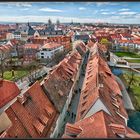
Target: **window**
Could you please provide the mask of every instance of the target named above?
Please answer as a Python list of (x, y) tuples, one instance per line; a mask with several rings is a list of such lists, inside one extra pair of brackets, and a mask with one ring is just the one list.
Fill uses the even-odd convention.
[(41, 58), (44, 58), (44, 56), (41, 56)]
[(44, 55), (44, 53), (41, 53), (41, 55)]
[(43, 51), (47, 51), (47, 49), (45, 48), (42, 49)]

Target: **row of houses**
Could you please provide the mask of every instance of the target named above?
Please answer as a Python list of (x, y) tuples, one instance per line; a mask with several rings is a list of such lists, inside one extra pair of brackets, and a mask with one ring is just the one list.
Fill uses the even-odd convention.
[[(54, 69), (54, 70), (49, 73), (40, 84), (37, 80), (31, 87), (30, 87), (24, 91), (20, 91), (15, 83), (7, 80), (0, 79), (0, 125), (0, 138), (30, 138), (51, 137), (55, 138), (59, 136), (62, 125), (69, 105), (72, 97), (74, 88), (79, 75), (79, 71), (82, 64), (82, 57), (78, 51), (74, 50), (71, 54), (67, 55)], [(81, 52), (85, 53), (85, 49), (81, 49)]]
[(0, 64), (1, 62), (1, 61), (7, 58), (9, 58), (11, 49), (11, 46), (9, 44), (3, 45), (4, 44), (0, 45)]
[(121, 85), (117, 82), (115, 77), (112, 73), (107, 63), (100, 53), (103, 49), (101, 47), (101, 50), (96, 42), (92, 47), (90, 45), (90, 55), (87, 64), (85, 77), (81, 92), (80, 97), (78, 108), (76, 116), (76, 120), (74, 124), (67, 123), (65, 129), (64, 136), (63, 134), (62, 138), (140, 138), (140, 135), (131, 129), (127, 126), (128, 115), (124, 107), (123, 96), (121, 91), (122, 89)]
[(124, 46), (129, 47), (136, 48), (140, 49), (140, 39), (136, 40), (119, 40), (115, 42), (115, 45), (121, 47), (126, 47)]
[[(26, 63), (26, 64), (39, 59), (50, 59), (54, 58), (56, 54), (62, 52), (62, 53), (66, 51), (70, 48), (70, 42), (65, 42), (65, 40), (61, 43), (56, 42), (58, 41), (53, 42), (53, 40), (51, 41), (44, 41), (44, 43), (42, 44), (37, 41), (38, 42), (31, 43), (27, 43), (23, 45), (22, 44), (20, 45), (19, 41), (14, 39), (12, 40), (11, 40), (6, 43), (1, 44), (0, 46), (0, 50), (1, 58), (3, 55), (4, 59), (6, 54), (7, 58), (16, 57), (23, 58), (24, 63)], [(8, 48), (8, 52), (7, 50)]]
[(21, 25), (17, 24), (16, 23), (15, 28), (11, 28), (8, 24), (9, 29), (8, 27), (6, 31), (4, 27), (3, 26), (4, 31), (1, 38), (7, 40), (15, 39), (19, 40), (26, 41), (29, 39), (27, 38), (34, 37), (52, 37), (64, 35), (64, 31), (60, 29), (56, 28), (57, 24), (56, 26), (49, 21), (48, 22), (47, 26), (44, 26), (46, 27), (42, 29), (42, 26), (31, 26), (29, 23)]
[(49, 43), (54, 42), (62, 45), (62, 47), (63, 45), (65, 50), (69, 50), (71, 46), (72, 40), (71, 42), (71, 37), (62, 35), (63, 36), (51, 37), (36, 37), (38, 38), (33, 37), (29, 38), (29, 42), (36, 44), (41, 44), (42, 45), (46, 43)]
[[(0, 125), (0, 138), (36, 138), (45, 137), (56, 138), (60, 136), (61, 131), (68, 109), (73, 97), (76, 84), (79, 77), (79, 73), (83, 63), (83, 58), (87, 51), (86, 47), (84, 43), (80, 43), (77, 47), (58, 64), (44, 79), (41, 83), (37, 81), (30, 87), (24, 91), (20, 91), (15, 83), (1, 79), (0, 80)], [(107, 64), (103, 55), (107, 50), (105, 46), (101, 46), (97, 43), (95, 43), (90, 40), (87, 46), (90, 52), (87, 64), (85, 76), (83, 85), (81, 91), (79, 103), (77, 112), (76, 117), (76, 122), (73, 124), (67, 123), (65, 128), (65, 132), (62, 138), (140, 138), (140, 135), (131, 129), (127, 127), (127, 123), (128, 117), (127, 113), (124, 107), (123, 98), (121, 85), (117, 82), (115, 77), (112, 73)]]

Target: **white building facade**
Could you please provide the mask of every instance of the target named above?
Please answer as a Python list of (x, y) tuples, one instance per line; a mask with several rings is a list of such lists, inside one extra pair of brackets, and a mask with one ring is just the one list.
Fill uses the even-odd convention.
[[(40, 50), (38, 54), (38, 58), (41, 59), (52, 59), (55, 55), (56, 54), (60, 52), (63, 52), (64, 50), (64, 49), (63, 45), (57, 45), (57, 47), (55, 43), (55, 46), (53, 46), (54, 44), (53, 43), (51, 44), (50, 42), (49, 46), (48, 48), (46, 44), (40, 49)], [(52, 44), (52, 47), (49, 47), (51, 46)]]
[(12, 33), (7, 33), (6, 36), (6, 40), (8, 40), (8, 41), (12, 39), (14, 39), (14, 34)]

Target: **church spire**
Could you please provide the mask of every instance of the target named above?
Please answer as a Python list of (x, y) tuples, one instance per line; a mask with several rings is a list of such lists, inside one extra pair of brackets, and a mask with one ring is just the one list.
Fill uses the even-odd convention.
[(59, 25), (60, 25), (60, 23), (59, 19), (57, 19), (56, 24)]
[(52, 25), (52, 22), (49, 18), (48, 23), (48, 25)]

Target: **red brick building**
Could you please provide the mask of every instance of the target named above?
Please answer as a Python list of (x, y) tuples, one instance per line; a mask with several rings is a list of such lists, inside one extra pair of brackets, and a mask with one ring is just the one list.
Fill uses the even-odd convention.
[(38, 44), (34, 44), (28, 43), (30, 44), (26, 44), (23, 46), (24, 54), (23, 52), (23, 57), (24, 63), (29, 63), (37, 59), (37, 52), (39, 51), (40, 45)]
[(55, 42), (59, 44), (63, 45), (65, 50), (69, 50), (71, 46), (71, 37), (65, 36), (58, 36), (56, 37), (48, 37), (46, 38), (42, 37), (34, 38), (30, 38), (30, 41), (35, 44), (41, 44), (42, 45), (46, 43)]

